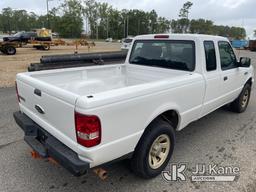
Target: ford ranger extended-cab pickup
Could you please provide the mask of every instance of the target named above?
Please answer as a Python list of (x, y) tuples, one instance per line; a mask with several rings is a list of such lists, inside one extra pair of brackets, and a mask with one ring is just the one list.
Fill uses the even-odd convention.
[(179, 131), (190, 123), (227, 104), (235, 112), (240, 113), (246, 110), (250, 97), (251, 87), (254, 81), (253, 69), (250, 58), (237, 58), (227, 38), (215, 36), (182, 34), (162, 34), (158, 35), (146, 35), (135, 37), (124, 64), (117, 64), (33, 72), (18, 73), (16, 80), (16, 87), (20, 111), (13, 114), (17, 123), (25, 132), (25, 141), (41, 156), (45, 158), (52, 158), (75, 175), (82, 175), (92, 168), (98, 168), (117, 160), (129, 157), (131, 164), (131, 169), (138, 175), (144, 178), (151, 178), (157, 176), (167, 165), (173, 152), (175, 143), (175, 131)]

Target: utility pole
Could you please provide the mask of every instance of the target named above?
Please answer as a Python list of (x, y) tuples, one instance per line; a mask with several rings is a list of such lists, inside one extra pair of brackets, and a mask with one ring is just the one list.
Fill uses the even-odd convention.
[(107, 39), (109, 36), (109, 20), (107, 16)]
[(49, 14), (49, 1), (53, 1), (51, 0), (46, 0), (47, 10), (47, 19), (48, 29), (50, 29), (50, 25)]
[(127, 16), (127, 38), (129, 35), (129, 16)]
[(99, 36), (98, 38), (98, 23), (96, 26), (96, 38), (98, 41)]
[(126, 36), (126, 19), (124, 17), (124, 39)]
[(138, 26), (137, 35), (139, 35), (140, 31), (140, 19), (138, 19)]

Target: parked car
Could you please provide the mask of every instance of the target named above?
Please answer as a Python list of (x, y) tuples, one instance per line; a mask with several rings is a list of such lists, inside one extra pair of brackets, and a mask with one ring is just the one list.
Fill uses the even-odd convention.
[(55, 32), (53, 34), (52, 32), (52, 37), (55, 38), (60, 38), (60, 37), (59, 33)]
[(113, 42), (113, 39), (112, 38), (108, 38), (104, 41), (107, 42)]
[(15, 34), (12, 36), (5, 37), (4, 36), (3, 41), (8, 42), (15, 42), (27, 44), (29, 40), (33, 39), (39, 41), (51, 41), (51, 37), (38, 37), (36, 32), (26, 32), (22, 31), (24, 32), (19, 32)]
[(14, 113), (14, 117), (17, 123), (25, 132), (25, 141), (42, 157), (46, 158), (51, 157), (75, 175), (84, 175), (88, 169), (102, 166), (103, 164), (126, 158), (130, 159), (132, 171), (143, 178), (151, 178), (160, 174), (167, 165), (172, 155), (175, 144), (175, 132), (181, 130), (193, 121), (197, 120), (224, 105), (229, 105), (234, 112), (241, 113), (245, 111), (249, 102), (252, 85), (254, 81), (253, 69), (250, 58), (242, 58), (238, 60), (227, 38), (222, 37), (203, 35), (177, 34), (163, 35), (146, 35), (135, 37), (130, 51), (124, 64), (118, 64), (77, 68), (61, 69), (46, 71), (19, 73), (16, 78), (17, 85), (16, 89), (19, 103), (20, 111)]
[(129, 50), (129, 49), (131, 46), (133, 39), (134, 38), (127, 38), (123, 40), (121, 47), (122, 50)]

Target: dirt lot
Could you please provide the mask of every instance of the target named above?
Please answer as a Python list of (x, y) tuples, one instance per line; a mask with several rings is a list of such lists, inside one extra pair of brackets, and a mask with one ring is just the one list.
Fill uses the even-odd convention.
[[(9, 87), (14, 86), (15, 78), (16, 73), (27, 71), (27, 67), (32, 63), (38, 63), (41, 57), (41, 56), (45, 55), (68, 54), (73, 54), (75, 50), (75, 46), (55, 46), (50, 48), (52, 49), (48, 51), (42, 51), (31, 48), (18, 48), (17, 50), (17, 54), (13, 56), (8, 56), (1, 53), (0, 54), (0, 87)], [(120, 43), (114, 43), (96, 42), (96, 46), (90, 49), (89, 51), (87, 47), (78, 47), (78, 53), (96, 52), (101, 51), (116, 51), (120, 50)]]
[[(241, 114), (237, 114), (224, 109), (220, 109), (197, 121), (191, 124), (175, 136), (177, 141), (173, 156), (170, 163), (187, 163), (188, 167), (187, 171), (189, 175), (196, 164), (204, 164), (208, 165), (216, 164), (219, 166), (236, 166), (240, 168), (239, 175), (234, 182), (192, 182), (189, 178), (185, 181), (179, 181), (167, 182), (160, 176), (150, 180), (144, 180), (137, 177), (128, 170), (126, 162), (120, 162), (110, 166), (106, 167), (109, 174), (108, 180), (102, 181), (91, 171), (87, 175), (80, 177), (74, 177), (62, 167), (50, 163), (44, 160), (36, 160), (31, 158), (30, 153), (31, 149), (23, 140), (24, 133), (18, 127), (13, 120), (12, 113), (18, 110), (18, 106), (14, 88), (1, 88), (0, 93), (0, 192), (18, 192), (22, 191), (31, 192), (43, 192), (47, 191), (62, 192), (106, 191), (139, 192), (143, 191), (148, 192), (165, 192), (169, 191), (182, 192), (204, 192), (208, 191), (221, 192), (227, 191), (234, 192), (255, 192), (256, 190), (256, 121), (256, 85), (253, 86), (251, 98), (247, 111)], [(244, 56), (251, 57), (255, 68), (256, 65), (256, 53), (245, 51), (241, 51), (239, 56)], [(168, 166), (165, 170), (169, 170)]]

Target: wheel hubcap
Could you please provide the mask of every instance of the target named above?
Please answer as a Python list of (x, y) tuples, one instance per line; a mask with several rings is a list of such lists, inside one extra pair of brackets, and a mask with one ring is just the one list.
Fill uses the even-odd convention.
[(13, 54), (14, 53), (14, 49), (10, 48), (8, 48), (8, 53)]
[(250, 91), (246, 90), (243, 96), (242, 101), (242, 106), (243, 108), (246, 107), (248, 100), (249, 96), (249, 92)]
[(149, 164), (152, 169), (156, 169), (160, 167), (165, 161), (166, 160), (169, 153), (171, 143), (169, 138), (168, 135), (164, 134), (156, 138), (151, 147), (149, 153)]

